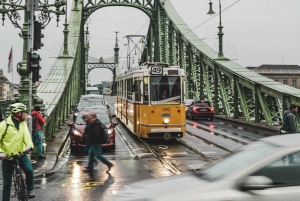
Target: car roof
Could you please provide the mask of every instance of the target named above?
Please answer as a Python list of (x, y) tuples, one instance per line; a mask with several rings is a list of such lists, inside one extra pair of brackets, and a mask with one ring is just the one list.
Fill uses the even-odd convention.
[(91, 98), (89, 97), (94, 98), (103, 98), (104, 96), (103, 95), (91, 94), (84, 94), (86, 95), (81, 95), (81, 98)]
[(300, 133), (294, 133), (296, 134), (291, 134), (279, 135), (268, 137), (260, 139), (260, 141), (263, 141), (271, 144), (275, 144), (275, 145), (287, 147), (292, 146), (300, 146)]
[(88, 114), (92, 112), (97, 114), (98, 113), (103, 113), (108, 114), (107, 111), (103, 110), (96, 109), (90, 110), (84, 110), (86, 109), (82, 110), (78, 113), (81, 114)]
[(86, 90), (98, 90), (98, 87), (86, 87)]
[(83, 106), (82, 110), (89, 110), (94, 109), (95, 110), (99, 109), (100, 110), (101, 108), (101, 111), (104, 107), (104, 109), (108, 109), (109, 108), (105, 105), (98, 105), (98, 106), (84, 107)]

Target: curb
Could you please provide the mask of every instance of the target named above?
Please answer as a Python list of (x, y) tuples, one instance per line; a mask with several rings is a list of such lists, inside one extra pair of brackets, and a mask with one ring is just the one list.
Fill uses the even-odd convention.
[(241, 120), (240, 121), (236, 119), (233, 119), (225, 117), (215, 116), (215, 118), (224, 120), (225, 121), (232, 122), (230, 123), (240, 124), (244, 126), (248, 126), (249, 127), (258, 129), (272, 133), (274, 133), (274, 135), (277, 135), (280, 127), (279, 125), (278, 128), (274, 127), (269, 127), (262, 125), (261, 125), (254, 123), (248, 122)]
[[(44, 162), (43, 166), (35, 170), (34, 171), (34, 177), (42, 175), (53, 169), (57, 163), (59, 155), (60, 155), (66, 143), (69, 136), (68, 133), (68, 131), (57, 131), (60, 132), (65, 132), (64, 137), (63, 135), (63, 140), (59, 147), (57, 152), (45, 152), (46, 157), (47, 157), (45, 162)], [(52, 142), (51, 140), (50, 143)]]

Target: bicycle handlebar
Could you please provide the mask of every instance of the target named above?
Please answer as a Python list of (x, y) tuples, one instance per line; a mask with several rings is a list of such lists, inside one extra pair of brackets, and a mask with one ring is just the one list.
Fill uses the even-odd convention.
[(20, 152), (17, 154), (13, 154), (13, 152), (10, 156), (6, 156), (5, 159), (18, 158), (26, 154), (28, 152)]
[[(5, 159), (18, 158), (22, 156), (27, 154), (27, 152), (26, 151), (22, 152), (17, 153), (19, 154), (13, 154), (12, 152), (10, 156), (6, 156)], [(34, 150), (32, 148), (31, 147), (30, 151)]]

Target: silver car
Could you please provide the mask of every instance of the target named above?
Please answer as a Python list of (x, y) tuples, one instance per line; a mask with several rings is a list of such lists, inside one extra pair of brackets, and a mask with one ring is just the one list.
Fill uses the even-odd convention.
[(212, 165), (200, 171), (180, 174), (181, 175), (143, 181), (129, 185), (129, 189), (123, 189), (112, 197), (112, 201), (193, 201), (289, 201), (300, 201), (300, 134), (290, 134), (288, 135), (282, 135), (264, 138), (249, 145), (243, 147), (227, 158)]

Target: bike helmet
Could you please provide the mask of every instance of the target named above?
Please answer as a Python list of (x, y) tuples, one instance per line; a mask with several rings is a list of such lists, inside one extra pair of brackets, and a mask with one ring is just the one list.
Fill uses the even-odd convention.
[(12, 113), (16, 113), (20, 112), (27, 111), (27, 107), (22, 103), (15, 103), (10, 105), (10, 110)]

